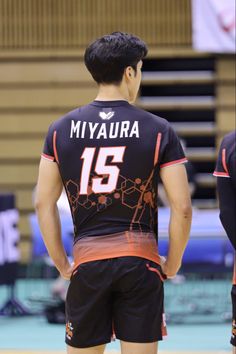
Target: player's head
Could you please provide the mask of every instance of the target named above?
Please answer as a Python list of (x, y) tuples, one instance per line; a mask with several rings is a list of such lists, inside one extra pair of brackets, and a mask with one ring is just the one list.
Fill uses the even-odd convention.
[(115, 85), (119, 86), (123, 82), (126, 86), (131, 100), (135, 99), (140, 85), (142, 60), (147, 54), (147, 46), (141, 39), (131, 34), (119, 32), (113, 32), (112, 34), (106, 35), (96, 40), (88, 46), (85, 52), (84, 58), (86, 66), (93, 78), (98, 84), (105, 85)]

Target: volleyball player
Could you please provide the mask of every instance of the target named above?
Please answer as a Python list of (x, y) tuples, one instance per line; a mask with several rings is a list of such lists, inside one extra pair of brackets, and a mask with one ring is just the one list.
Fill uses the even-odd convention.
[[(116, 32), (98, 39), (87, 47), (85, 54), (85, 63), (93, 78), (98, 83), (98, 95), (94, 101), (69, 113), (51, 125), (46, 138), (39, 170), (36, 207), (42, 233), (49, 253), (57, 268), (63, 277), (71, 280), (66, 301), (66, 336), (67, 350), (69, 354), (83, 354), (103, 353), (106, 343), (110, 342), (113, 331), (121, 343), (122, 354), (153, 354), (157, 352), (157, 342), (161, 340), (165, 323), (163, 316), (163, 280), (176, 274), (181, 264), (181, 260), (189, 235), (191, 220), (191, 204), (185, 166), (186, 159), (176, 134), (166, 120), (137, 108), (130, 104), (135, 101), (141, 80), (142, 59), (147, 55), (147, 48), (144, 42), (135, 36), (120, 32)], [(167, 260), (163, 262), (158, 254), (157, 241), (157, 182), (160, 175), (168, 195), (171, 211), (169, 230), (169, 248)], [(60, 223), (56, 206), (63, 184), (67, 193), (74, 224), (74, 266), (70, 265), (61, 241)]]
[[(224, 137), (220, 147), (216, 168), (214, 174), (217, 178), (217, 189), (219, 197), (220, 211), (220, 219), (229, 239), (236, 250), (236, 131), (233, 131)], [(234, 348), (233, 349), (234, 353), (236, 353), (236, 262), (235, 264), (234, 271), (233, 284), (231, 293), (233, 309), (233, 320), (231, 342)]]

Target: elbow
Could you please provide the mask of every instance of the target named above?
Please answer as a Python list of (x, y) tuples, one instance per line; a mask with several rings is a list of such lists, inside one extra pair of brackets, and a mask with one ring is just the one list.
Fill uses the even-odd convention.
[(46, 204), (46, 203), (45, 199), (40, 196), (41, 195), (36, 194), (34, 199), (33, 201), (33, 205), (36, 212), (37, 213), (38, 213), (43, 209), (45, 208)]
[(182, 210), (182, 213), (183, 217), (187, 219), (191, 219), (192, 217), (192, 207), (191, 203), (185, 203), (187, 204), (183, 204), (182, 208), (181, 212)]
[(34, 203), (34, 207), (36, 214), (47, 213), (52, 212), (50, 211), (55, 210), (56, 207), (57, 209), (57, 202), (49, 199), (41, 198), (39, 197), (38, 199), (36, 196)]
[(174, 205), (173, 206), (172, 210), (176, 212), (178, 214), (184, 219), (192, 220), (192, 208), (191, 201), (187, 202), (188, 201)]
[(42, 209), (43, 205), (42, 201), (40, 199), (36, 198), (34, 202), (34, 208), (36, 212), (37, 213)]
[(33, 196), (32, 200), (34, 209), (37, 213), (41, 208), (42, 202), (40, 196), (38, 192), (37, 185), (33, 192)]

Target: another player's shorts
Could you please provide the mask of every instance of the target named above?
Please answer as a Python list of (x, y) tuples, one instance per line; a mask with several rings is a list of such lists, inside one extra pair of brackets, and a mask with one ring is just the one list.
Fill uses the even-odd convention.
[(110, 342), (113, 334), (119, 339), (127, 342), (148, 343), (162, 340), (162, 335), (164, 334), (165, 324), (163, 314), (163, 281), (166, 277), (162, 272), (161, 267), (155, 263), (139, 257), (130, 256), (89, 262), (81, 264), (73, 274), (67, 295), (66, 304), (66, 343), (72, 347), (85, 348), (104, 344)]
[(232, 301), (233, 315), (232, 332), (231, 340), (231, 344), (236, 347), (236, 285), (233, 285), (232, 288), (231, 295)]

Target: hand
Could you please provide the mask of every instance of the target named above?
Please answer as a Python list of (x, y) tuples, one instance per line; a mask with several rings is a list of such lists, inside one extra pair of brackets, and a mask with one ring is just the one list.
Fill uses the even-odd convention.
[(166, 257), (162, 256), (160, 256), (160, 265), (163, 273), (167, 276), (166, 271), (165, 262), (166, 264)]
[(74, 269), (74, 263), (71, 264), (69, 263), (64, 267), (65, 268), (60, 270), (60, 275), (66, 280), (70, 280), (71, 277)]
[(163, 272), (167, 277), (168, 279), (173, 278), (175, 277), (178, 271), (178, 269), (181, 267), (174, 267), (169, 264), (167, 259), (163, 256), (160, 256), (161, 265), (160, 263)]
[(166, 262), (166, 257), (162, 256), (158, 256), (160, 257), (160, 264), (161, 268), (163, 268)]

